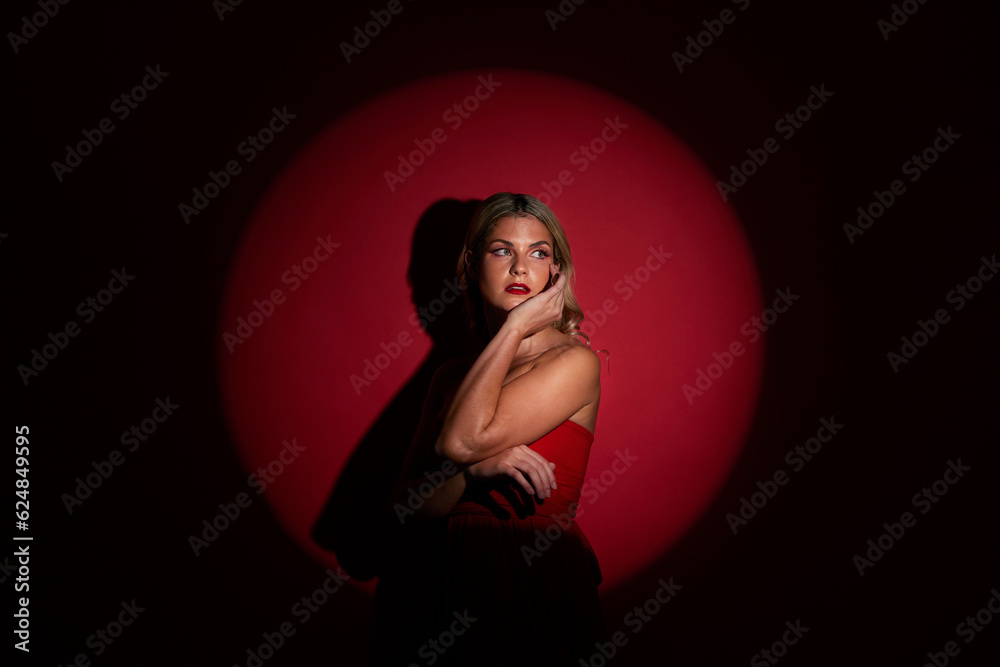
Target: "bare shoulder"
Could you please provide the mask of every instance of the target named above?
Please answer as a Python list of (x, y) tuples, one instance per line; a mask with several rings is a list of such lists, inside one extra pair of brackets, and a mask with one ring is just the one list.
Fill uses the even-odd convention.
[(599, 356), (587, 346), (578, 342), (574, 337), (567, 336), (566, 344), (557, 345), (542, 355), (545, 360), (539, 359), (539, 369), (544, 374), (549, 374), (548, 381), (553, 381), (564, 387), (570, 386), (581, 403), (576, 411), (570, 415), (570, 420), (588, 429), (591, 433), (595, 432), (597, 416), (601, 397), (600, 373), (602, 364)]
[(567, 336), (567, 340), (549, 349), (540, 356), (536, 363), (536, 367), (551, 366), (579, 381), (599, 382), (601, 367), (600, 357), (586, 345), (578, 342), (571, 336)]

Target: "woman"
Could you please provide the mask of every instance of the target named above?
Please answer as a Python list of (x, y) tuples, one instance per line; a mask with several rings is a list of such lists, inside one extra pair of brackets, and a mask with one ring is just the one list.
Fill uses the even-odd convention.
[[(409, 497), (417, 519), (447, 521), (443, 549), (436, 561), (431, 589), (436, 600), (433, 631), (412, 661), (417, 664), (577, 665), (580, 657), (587, 661), (604, 634), (597, 589), (601, 576), (595, 555), (573, 518), (583, 481), (600, 401), (600, 361), (577, 328), (583, 316), (570, 287), (573, 268), (569, 245), (555, 215), (542, 203), (531, 196), (497, 193), (484, 201), (472, 221), (458, 265), (459, 282), (466, 286), (468, 314), (483, 347), (478, 357), (444, 363), (433, 379), (403, 475), (394, 495), (397, 509)], [(420, 503), (412, 503), (414, 489), (419, 489)]]

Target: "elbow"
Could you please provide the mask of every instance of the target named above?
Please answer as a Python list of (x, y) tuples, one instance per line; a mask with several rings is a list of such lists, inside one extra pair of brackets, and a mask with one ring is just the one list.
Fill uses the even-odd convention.
[(473, 457), (476, 452), (465, 443), (459, 440), (439, 438), (434, 447), (435, 452), (438, 456), (452, 461), (460, 465), (467, 465), (475, 462)]

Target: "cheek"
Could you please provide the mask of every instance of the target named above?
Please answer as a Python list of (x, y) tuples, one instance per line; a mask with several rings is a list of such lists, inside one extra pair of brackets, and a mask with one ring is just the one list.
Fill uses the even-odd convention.
[(508, 274), (507, 266), (502, 261), (494, 260), (486, 263), (481, 274), (481, 282), (480, 280), (481, 289), (491, 290), (496, 289), (502, 289), (506, 284), (504, 281)]
[(494, 281), (503, 280), (509, 276), (512, 262), (511, 258), (504, 256), (495, 256), (488, 259), (484, 264), (484, 276), (488, 277)]

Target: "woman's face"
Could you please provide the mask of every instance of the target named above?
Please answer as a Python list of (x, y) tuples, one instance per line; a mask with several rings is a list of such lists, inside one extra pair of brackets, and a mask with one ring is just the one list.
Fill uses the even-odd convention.
[(485, 303), (505, 311), (510, 310), (525, 300), (542, 292), (550, 285), (550, 272), (549, 265), (553, 263), (554, 244), (553, 239), (547, 228), (533, 215), (518, 218), (508, 217), (500, 219), (489, 232), (481, 261), (479, 286)]

